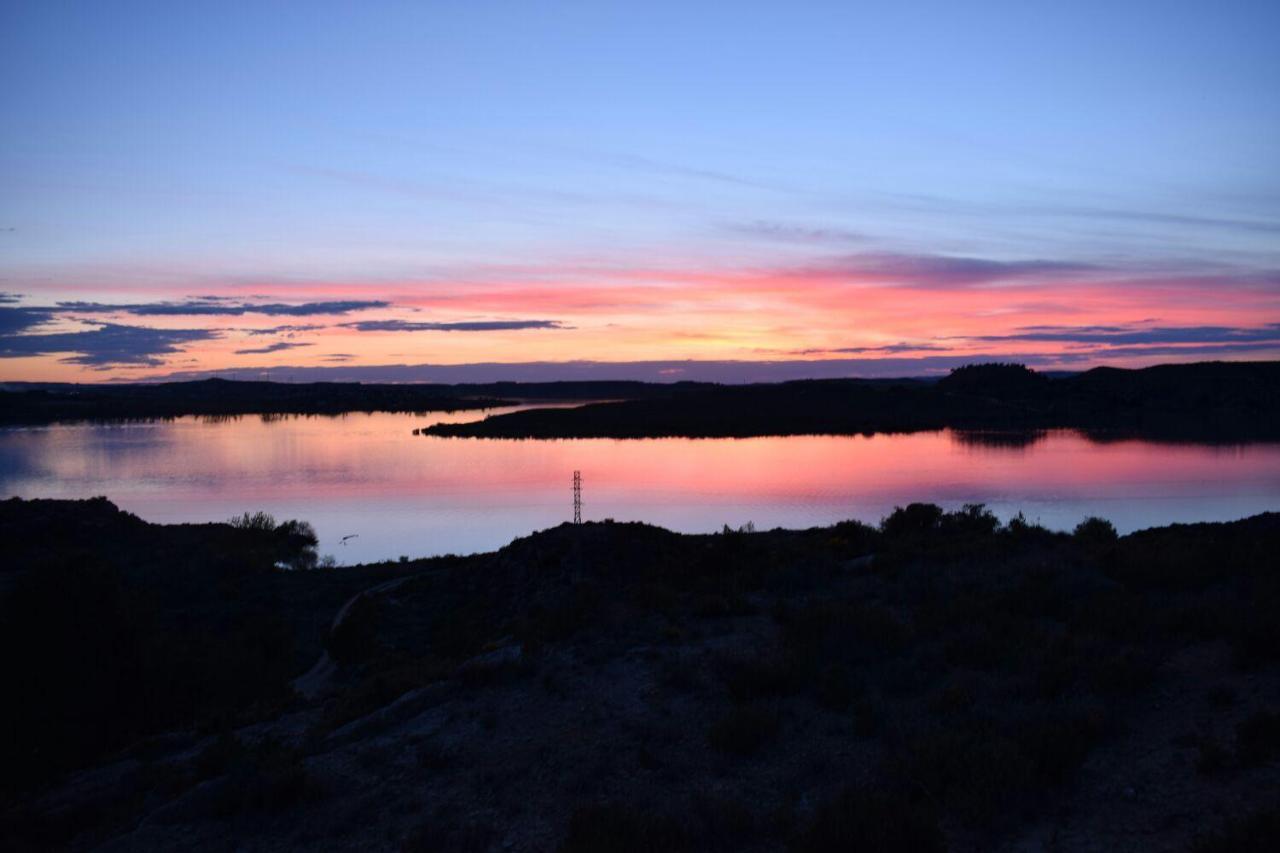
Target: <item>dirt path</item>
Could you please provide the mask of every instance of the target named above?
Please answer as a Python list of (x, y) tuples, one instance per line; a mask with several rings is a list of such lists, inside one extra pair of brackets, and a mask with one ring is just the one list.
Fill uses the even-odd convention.
[[(293, 689), (306, 698), (315, 699), (328, 684), (338, 666), (324, 649), (316, 662), (307, 672), (292, 682)], [(330, 633), (336, 630), (346, 619), (354, 605), (362, 598), (391, 590), (411, 579), (417, 575), (408, 575), (377, 584), (358, 593), (347, 600), (337, 612), (330, 625)]]

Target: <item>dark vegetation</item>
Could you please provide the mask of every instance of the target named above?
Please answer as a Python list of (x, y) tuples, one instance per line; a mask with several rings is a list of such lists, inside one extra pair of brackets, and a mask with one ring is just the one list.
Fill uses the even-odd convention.
[(323, 415), (376, 411), (415, 412), (473, 410), (524, 402), (588, 402), (583, 407), (521, 411), (469, 423), (432, 425), (423, 434), (502, 438), (639, 437), (720, 437), (802, 434), (846, 434), (950, 428), (967, 431), (974, 442), (1029, 443), (1048, 428), (1076, 428), (1095, 431), (1102, 437), (1137, 435), (1154, 438), (1235, 441), (1280, 438), (1280, 362), (1219, 362), (1160, 366), (1138, 370), (1099, 368), (1076, 374), (1046, 376), (1014, 364), (988, 364), (959, 368), (941, 380), (821, 380), (738, 386), (686, 382), (662, 384), (622, 381), (529, 383), (435, 384), (289, 383), (213, 379), (157, 384), (85, 385), (46, 383), (7, 383), (0, 391), (0, 424), (30, 424), (77, 420), (119, 420), (204, 415)]
[[(86, 848), (111, 840), (119, 850), (195, 847), (613, 851), (1118, 849), (1273, 850), (1280, 797), (1280, 635), (1280, 514), (1225, 524), (1174, 525), (1121, 537), (1101, 518), (1059, 534), (1016, 519), (1003, 525), (979, 505), (952, 512), (917, 503), (893, 512), (878, 528), (852, 522), (814, 530), (681, 535), (639, 524), (566, 525), (518, 540), (497, 553), (344, 569), (288, 570), (279, 564), (310, 565), (306, 527), (250, 515), (231, 525), (150, 526), (102, 501), (0, 503), (0, 531), (11, 545), (0, 581), (1, 655), (9, 678), (0, 841), (8, 849)], [(332, 615), (358, 592), (370, 589), (336, 627)], [(330, 666), (311, 669), (325, 648)]]
[(150, 384), (9, 386), (20, 390), (0, 390), (0, 424), (31, 424), (79, 420), (114, 420), (176, 417), (186, 415), (228, 416), (239, 415), (333, 414), (380, 411), (421, 412), (478, 409), (502, 405), (504, 401), (490, 397), (458, 394), (443, 386), (381, 385), (350, 383), (281, 383), (213, 379), (198, 381)]
[(38, 424), (58, 421), (166, 418), (188, 415), (228, 416), (252, 414), (273, 415), (303, 414), (320, 415), (380, 411), (420, 413), (490, 408), (524, 400), (562, 401), (643, 398), (670, 393), (670, 387), (634, 382), (497, 383), (448, 385), (436, 384), (374, 384), (329, 382), (295, 383), (210, 379), (197, 381), (145, 384), (115, 384), (7, 383), (0, 390), (0, 424)]
[(344, 599), (374, 579), (404, 569), (296, 571), (316, 567), (315, 538), (305, 521), (280, 523), (265, 514), (248, 515), (226, 524), (151, 526), (101, 498), (78, 502), (14, 499), (0, 502), (0, 535), (7, 553), (0, 576), (0, 657), (13, 701), (0, 702), (2, 793), (37, 785), (156, 733), (182, 727), (224, 726), (277, 710), (290, 696), (288, 680), (319, 652), (324, 624)]
[(1050, 378), (1018, 365), (987, 364), (960, 368), (939, 381), (827, 380), (739, 386), (697, 385), (673, 387), (669, 395), (652, 399), (593, 404), (571, 409), (537, 409), (505, 414), (470, 423), (432, 425), (423, 432), (432, 435), (500, 438), (647, 437), (730, 437), (803, 434), (846, 434), (952, 428), (977, 431), (1021, 430), (1033, 437), (1038, 429), (1077, 428), (1103, 433), (1158, 438), (1236, 441), (1280, 438), (1280, 362), (1222, 362), (1161, 366), (1137, 370), (1097, 368), (1078, 374)]

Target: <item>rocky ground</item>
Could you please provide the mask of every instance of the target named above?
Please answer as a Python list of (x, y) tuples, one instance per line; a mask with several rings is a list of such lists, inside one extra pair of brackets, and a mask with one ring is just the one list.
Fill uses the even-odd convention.
[[(977, 507), (952, 514), (915, 504), (873, 528), (850, 522), (825, 529), (684, 536), (637, 524), (567, 525), (519, 540), (498, 553), (356, 569), (281, 572), (263, 567), (250, 583), (272, 586), (296, 641), (278, 686), (268, 677), (231, 712), (166, 719), (118, 750), (65, 759), (73, 767), (48, 779), (9, 780), (1, 830), (8, 849), (209, 850), (337, 849), (522, 851), (837, 850), (1271, 850), (1280, 842), (1280, 578), (1280, 515), (1231, 524), (1174, 526), (1118, 538), (1100, 521), (1067, 536), (1017, 522), (1003, 526)], [(30, 581), (19, 572), (6, 581), (7, 603)], [(193, 554), (204, 534), (183, 533)]]

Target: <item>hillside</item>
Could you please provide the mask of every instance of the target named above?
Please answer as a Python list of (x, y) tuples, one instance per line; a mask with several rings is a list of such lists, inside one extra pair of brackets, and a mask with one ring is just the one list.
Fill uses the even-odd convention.
[(341, 569), (278, 569), (277, 564), (308, 565), (306, 527), (294, 524), (152, 526), (98, 502), (9, 501), (0, 503), (0, 532), (33, 531), (0, 576), (1, 661), (20, 691), (4, 707), (6, 781), (0, 835), (7, 849), (325, 849), (578, 851), (845, 850), (854, 839), (870, 850), (1229, 850), (1232, 832), (1268, 846), (1280, 840), (1280, 751), (1279, 516), (1155, 529), (1119, 537), (1101, 520), (1062, 535), (1016, 521), (1004, 527), (978, 506), (950, 514), (924, 504), (897, 510), (877, 529), (849, 521), (830, 528), (688, 536), (638, 524), (565, 525), (524, 538), (495, 553)]

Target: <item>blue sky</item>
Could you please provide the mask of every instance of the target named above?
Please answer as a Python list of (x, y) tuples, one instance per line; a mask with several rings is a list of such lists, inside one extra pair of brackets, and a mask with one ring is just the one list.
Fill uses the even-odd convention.
[[(1033, 3), (37, 3), (5, 3), (0, 67), (7, 82), (0, 131), (0, 285), (32, 306), (67, 300), (179, 299), (201, 294), (394, 296), (409, 309), (434, 288), (587, 282), (606, 296), (617, 283), (675, 273), (677, 280), (810, 265), (852, 253), (1089, 264), (1131, 275), (1250, 283), (1249, 299), (1227, 299), (1240, 311), (1272, 311), (1280, 256), (1280, 3)], [(632, 326), (630, 357), (751, 357), (743, 342), (712, 352), (680, 349), (664, 324), (630, 310), (609, 321)], [(492, 300), (423, 321), (509, 320), (529, 307), (516, 297), (507, 309)], [(477, 356), (434, 337), (404, 355), (448, 363)], [(827, 346), (843, 333), (902, 337), (877, 316), (878, 327), (826, 328), (810, 343)], [(1179, 317), (1156, 301), (1150, 311), (1094, 317), (1133, 323)], [(521, 338), (494, 340), (498, 361), (521, 358)], [(585, 357), (607, 358), (601, 337), (582, 334)], [(801, 346), (806, 341), (775, 329), (771, 337)]]

